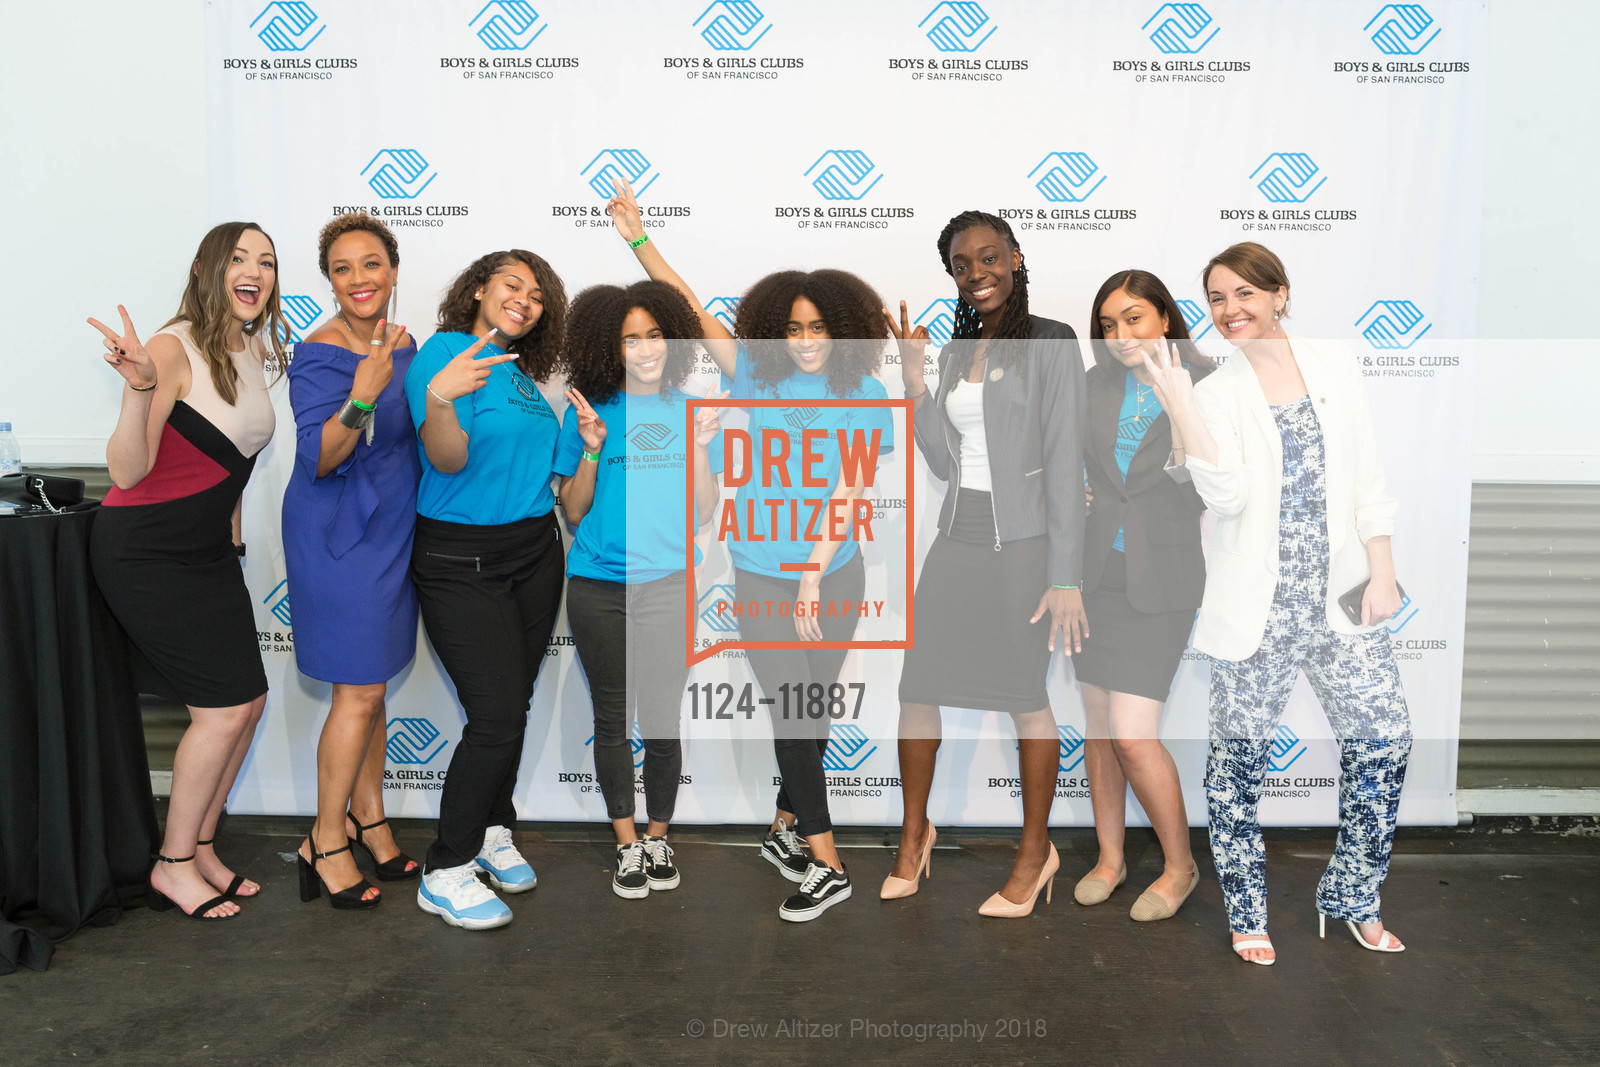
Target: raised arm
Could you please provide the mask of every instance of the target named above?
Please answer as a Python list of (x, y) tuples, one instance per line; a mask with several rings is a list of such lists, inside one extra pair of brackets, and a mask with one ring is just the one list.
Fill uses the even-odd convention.
[(565, 393), (576, 421), (577, 430), (581, 440), (583, 454), (580, 458), (576, 471), (571, 475), (562, 476), (560, 484), (560, 500), (568, 522), (574, 525), (580, 523), (592, 506), (597, 480), (599, 458), (607, 433), (606, 424), (577, 389), (569, 387)]
[(514, 360), (514, 354), (504, 353), (477, 358), (480, 351), (498, 335), (492, 327), (484, 336), (450, 360), (427, 384), (425, 416), (417, 431), (429, 461), (440, 473), (453, 474), (464, 468), (468, 460), (468, 435), (460, 425), (454, 401), (485, 387), (492, 366)]
[(103, 334), (104, 358), (124, 380), (118, 421), (107, 446), (107, 468), (114, 484), (126, 492), (137, 485), (153, 470), (163, 429), (180, 394), (187, 394), (189, 383), (188, 360), (178, 339), (165, 334), (153, 337), (149, 349), (141, 342), (124, 306), (118, 305), (124, 331), (120, 334), (91, 317), (87, 322)]
[(704, 336), (704, 346), (721, 372), (731, 379), (735, 376), (737, 342), (723, 324), (709, 312), (687, 283), (664, 259), (657, 244), (645, 233), (633, 191), (625, 180), (617, 180), (613, 182), (615, 194), (608, 203), (607, 210), (621, 236), (628, 242), (640, 264), (651, 279), (669, 284), (681, 293), (697, 313)]

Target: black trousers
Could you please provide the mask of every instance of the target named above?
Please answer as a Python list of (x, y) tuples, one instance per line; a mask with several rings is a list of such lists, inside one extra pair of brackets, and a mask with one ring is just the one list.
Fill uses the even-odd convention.
[(644, 747), (643, 774), (646, 814), (651, 821), (669, 823), (674, 813), (682, 768), (680, 715), (688, 673), (684, 642), (686, 575), (681, 571), (651, 582), (628, 584), (573, 576), (568, 583), (567, 613), (577, 652), (590, 688), (594, 720), (594, 757), (597, 779), (611, 819), (635, 818), (634, 761), (630, 735), (636, 715)]
[(534, 684), (544, 660), (561, 601), (565, 564), (563, 547), (553, 513), (504, 525), (482, 526), (449, 523), (418, 516), (411, 568), (425, 629), (455, 687), (467, 719), (441, 794), (438, 836), (426, 855), (428, 870), (468, 864), (480, 852), (486, 827), (515, 824), (513, 795)]
[[(795, 647), (779, 649), (749, 649), (745, 653), (764, 695), (776, 699), (768, 708), (773, 724), (775, 752), (782, 782), (776, 801), (778, 809), (796, 814), (796, 831), (804, 837), (832, 831), (823, 761), (831, 720), (826, 716), (814, 719), (798, 714), (797, 700), (784, 701), (779, 688), (785, 684), (806, 686), (815, 681), (827, 687), (838, 680), (848, 650), (801, 647), (792, 617), (769, 617), (765, 614), (740, 618), (740, 638), (747, 641), (795, 641)], [(735, 592), (740, 601), (787, 601), (792, 604), (797, 597), (799, 581), (735, 569)], [(820, 581), (820, 602), (860, 604), (865, 588), (864, 566), (859, 551), (850, 561)], [(825, 641), (849, 641), (854, 635), (858, 620), (854, 612), (818, 619)]]

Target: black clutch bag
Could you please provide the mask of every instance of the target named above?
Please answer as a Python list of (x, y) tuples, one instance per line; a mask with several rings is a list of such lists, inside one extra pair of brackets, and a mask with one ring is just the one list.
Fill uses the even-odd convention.
[[(1361, 626), (1361, 611), (1363, 597), (1371, 579), (1360, 583), (1339, 598), (1338, 604), (1352, 624)], [(1403, 601), (1407, 598), (1402, 586), (1396, 581), (1396, 587)]]
[(0, 503), (51, 511), (61, 511), (84, 501), (85, 482), (80, 479), (30, 472), (0, 476)]

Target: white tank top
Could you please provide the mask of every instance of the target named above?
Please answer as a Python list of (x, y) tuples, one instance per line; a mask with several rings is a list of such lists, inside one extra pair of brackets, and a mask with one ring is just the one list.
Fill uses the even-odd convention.
[(231, 405), (222, 399), (215, 389), (209, 365), (193, 341), (190, 323), (181, 320), (156, 332), (172, 336), (180, 341), (189, 360), (191, 383), (184, 402), (224, 434), (246, 459), (256, 454), (270, 441), (275, 429), (275, 415), (264, 374), (265, 342), (260, 336), (246, 336), (244, 350), (229, 353), (238, 372), (236, 403)]
[(992, 485), (983, 412), (983, 382), (972, 383), (960, 378), (946, 397), (947, 412), (953, 425), (961, 435), (959, 487), (986, 492), (992, 491)]

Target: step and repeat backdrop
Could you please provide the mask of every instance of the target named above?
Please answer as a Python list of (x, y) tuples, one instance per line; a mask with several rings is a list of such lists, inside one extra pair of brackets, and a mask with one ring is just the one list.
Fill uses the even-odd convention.
[[(837, 267), (855, 271), (945, 341), (956, 303), (934, 241), (949, 216), (973, 207), (1008, 217), (1028, 259), (1032, 308), (1087, 335), (1092, 294), (1117, 269), (1149, 268), (1169, 283), (1203, 350), (1223, 358), (1198, 279), (1207, 258), (1236, 240), (1261, 240), (1284, 258), (1293, 283), (1292, 329), (1305, 337), (1343, 339), (1365, 368), (1392, 493), (1403, 503), (1394, 549), (1409, 602), (1391, 624), (1419, 739), (1401, 811), (1407, 823), (1453, 823), (1464, 616), (1488, 13), (1484, 2), (943, 2), (328, 0), (212, 3), (206, 4), (210, 215), (256, 220), (276, 239), (285, 306), (298, 338), (337, 309), (316, 264), (315, 234), (332, 215), (361, 207), (389, 221), (401, 244), (396, 320), (426, 339), (444, 286), (474, 257), (497, 248), (530, 247), (554, 264), (570, 290), (643, 276), (602, 210), (615, 175), (634, 184), (652, 238), (713, 311), (731, 323), (740, 293), (770, 270)], [(330, 690), (298, 673), (277, 522), (295, 446), (286, 386), (278, 386), (279, 434), (261, 458), (244, 500), (248, 571), (271, 688), (267, 714), (230, 806), (237, 812), (313, 813), (316, 745)], [(527, 819), (601, 820), (587, 687), (563, 618), (534, 695), (516, 799)], [(900, 810), (895, 742), (900, 651), (852, 650), (843, 680), (864, 685), (859, 715), (836, 724), (826, 760), (838, 823), (898, 823)], [(776, 771), (766, 718), (713, 720), (686, 696), (681, 822), (761, 822), (771, 817)], [(419, 629), (417, 659), (392, 685), (387, 714), (390, 814), (431, 816), (464, 719), (449, 681)], [(876, 539), (866, 550), (869, 595), (889, 607), (858, 639), (903, 639), (907, 577), (931, 542), (944, 484), (928, 476), (896, 413), (897, 448), (874, 485)], [(1008, 717), (950, 709), (931, 814), (940, 825), (1020, 823), (1015, 741)], [(1303, 681), (1276, 736), (1263, 815), (1270, 824), (1334, 823), (1339, 750)], [(1174, 686), (1163, 727), (1183, 775), (1191, 820), (1202, 823), (1208, 665), (1191, 652)], [(1081, 708), (1068, 659), (1057, 658), (1049, 684), (1062, 744), (1054, 822), (1090, 824)], [(708, 647), (738, 634), (705, 609), (691, 686), (753, 681), (741, 652)], [(699, 579), (703, 609), (732, 581), (725, 551), (713, 545)], [(903, 395), (893, 355), (881, 374), (891, 398)], [(715, 381), (703, 366), (690, 391)], [(544, 393), (562, 411), (559, 381)]]

